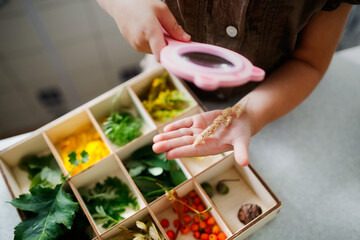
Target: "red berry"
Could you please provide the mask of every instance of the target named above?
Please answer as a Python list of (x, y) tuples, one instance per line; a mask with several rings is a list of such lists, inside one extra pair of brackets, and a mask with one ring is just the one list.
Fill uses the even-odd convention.
[[(197, 210), (197, 206), (198, 205), (192, 204), (189, 206), (193, 209)], [(192, 209), (191, 211), (193, 211)]]
[(199, 197), (195, 197), (197, 198), (194, 198), (194, 204), (198, 205), (202, 203), (201, 199)]
[(190, 232), (190, 227), (187, 225), (185, 224), (181, 226), (180, 231), (184, 234), (186, 234)]
[(199, 230), (199, 225), (195, 223), (191, 225), (191, 229), (194, 233), (195, 232)]
[(169, 227), (169, 221), (166, 219), (162, 219), (161, 222), (160, 221), (162, 227), (165, 228)]
[(199, 223), (200, 221), (200, 219), (198, 215), (194, 215), (193, 219), (194, 223)]
[(202, 233), (201, 236), (201, 240), (208, 240), (209, 236), (207, 233)]
[(181, 201), (185, 203), (185, 204), (189, 204), (189, 199), (187, 197), (183, 197), (182, 199), (181, 197)]
[(200, 204), (197, 206), (197, 210), (200, 212), (204, 211), (205, 209), (204, 205)]
[(214, 226), (216, 223), (215, 219), (213, 217), (209, 217), (211, 218), (207, 219), (206, 223), (208, 224), (206, 225)]
[(188, 193), (188, 196), (193, 199), (193, 198), (197, 197), (197, 193), (193, 190), (192, 191)]
[(187, 215), (186, 214), (183, 218), (184, 222), (186, 223), (190, 223), (192, 219), (191, 220), (191, 216)]
[(186, 206), (184, 206), (183, 211), (185, 213), (189, 211), (190, 209)]
[(180, 226), (180, 222), (177, 218), (176, 221), (175, 219), (173, 223), (176, 228), (179, 226)]
[(197, 239), (201, 238), (200, 237), (200, 232), (196, 231), (197, 232), (194, 232), (193, 236)]
[(199, 224), (200, 229), (205, 229), (206, 227), (206, 222), (205, 221), (201, 221)]
[(169, 238), (170, 239), (174, 239), (175, 238), (175, 234), (173, 230), (168, 230), (166, 233)]
[(206, 227), (205, 230), (206, 233), (210, 234), (211, 232), (211, 227)]

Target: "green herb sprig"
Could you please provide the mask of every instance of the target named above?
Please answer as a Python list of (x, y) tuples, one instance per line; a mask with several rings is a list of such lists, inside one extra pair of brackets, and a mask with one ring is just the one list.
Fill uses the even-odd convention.
[(142, 135), (142, 133), (140, 130), (142, 126), (142, 120), (133, 116), (129, 113), (125, 112), (119, 113), (112, 112), (103, 124), (105, 134), (110, 140), (114, 144), (118, 146), (122, 146), (128, 143)]
[(101, 224), (106, 229), (111, 227), (115, 225), (119, 222), (125, 218), (121, 214), (125, 212), (126, 208), (130, 208), (136, 210), (140, 209), (137, 200), (137, 199), (126, 184), (116, 177), (107, 177), (103, 183), (97, 182), (94, 188), (90, 189), (81, 188), (79, 190), (92, 216), (97, 224)]

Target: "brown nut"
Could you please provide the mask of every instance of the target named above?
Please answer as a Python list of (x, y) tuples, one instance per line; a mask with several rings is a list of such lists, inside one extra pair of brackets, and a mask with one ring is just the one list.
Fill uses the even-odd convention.
[(258, 205), (254, 204), (244, 204), (239, 210), (238, 215), (238, 219), (244, 224), (246, 224), (250, 222), (258, 216), (261, 215), (262, 211), (260, 207)]

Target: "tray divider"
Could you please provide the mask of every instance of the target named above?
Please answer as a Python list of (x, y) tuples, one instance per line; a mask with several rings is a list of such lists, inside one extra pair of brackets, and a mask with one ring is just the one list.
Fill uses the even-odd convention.
[(138, 109), (139, 113), (144, 120), (145, 121), (149, 123), (152, 127), (156, 128), (157, 125), (148, 112), (143, 105), (141, 101), (137, 95), (134, 91), (131, 86), (127, 86), (127, 89), (132, 100), (136, 108)]
[(140, 196), (141, 200), (145, 203), (145, 206), (148, 210), (149, 208), (148, 204), (147, 202), (140, 191), (130, 175), (122, 162), (117, 154), (114, 154), (116, 160), (119, 166), (129, 183), (132, 187), (135, 192)]
[(101, 126), (100, 126), (95, 118), (89, 109), (86, 109), (86, 112), (89, 117), (91, 122), (95, 129), (99, 134), (102, 141), (103, 141), (110, 152), (110, 154), (114, 153), (114, 149), (112, 148), (110, 140), (107, 138), (102, 130)]
[[(153, 220), (156, 226), (157, 226), (161, 233), (164, 237), (166, 240), (170, 240), (167, 235), (165, 229), (161, 226), (160, 222), (153, 211), (152, 210), (149, 206), (147, 206), (148, 208), (149, 213)], [(161, 196), (164, 197), (166, 196)]]
[[(65, 167), (63, 163), (62, 159), (58, 152), (58, 151), (55, 146), (47, 135), (46, 132), (43, 132), (42, 134), (48, 146), (56, 161), (64, 175), (65, 177), (68, 173), (68, 172)], [(70, 177), (71, 179), (71, 176)]]
[(221, 229), (223, 230), (227, 237), (231, 236), (232, 234), (232, 232), (226, 221), (214, 203), (206, 193), (199, 183), (195, 177), (193, 180), (195, 186), (204, 199), (208, 204), (208, 205), (212, 206), (212, 208), (216, 214), (218, 216), (216, 216), (212, 213), (213, 216)]
[(76, 187), (75, 187), (71, 181), (71, 179), (69, 179), (68, 182), (76, 198), (79, 203), (81, 208), (88, 220), (90, 224), (92, 229), (95, 233), (97, 237), (97, 238), (101, 240), (100, 233), (98, 228), (88, 209)]

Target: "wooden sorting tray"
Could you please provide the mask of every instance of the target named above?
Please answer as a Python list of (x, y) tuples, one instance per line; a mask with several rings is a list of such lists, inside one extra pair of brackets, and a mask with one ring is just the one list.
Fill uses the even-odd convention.
[[(151, 144), (153, 136), (162, 131), (163, 127), (170, 122), (160, 123), (154, 121), (144, 107), (140, 99), (149, 88), (154, 78), (160, 76), (166, 71), (160, 67), (139, 75), (33, 132), (30, 137), (0, 152), (0, 170), (12, 198), (16, 198), (21, 194), (27, 193), (30, 185), (26, 172), (22, 171), (18, 166), (20, 159), (27, 155), (40, 155), (46, 153), (52, 153), (64, 175), (69, 174), (63, 164), (56, 144), (58, 140), (70, 135), (83, 126), (88, 124), (97, 131), (109, 150), (109, 155), (81, 172), (68, 178), (69, 185), (87, 218), (92, 229), (94, 239), (108, 239), (115, 236), (119, 231), (118, 225), (127, 227), (134, 226), (135, 222), (142, 219), (146, 216), (150, 216), (167, 240), (166, 231), (160, 224), (160, 220), (166, 216), (170, 221), (175, 219), (175, 214), (171, 209), (171, 204), (165, 195), (148, 204), (127, 171), (123, 163), (134, 151), (147, 144)], [(231, 239), (244, 239), (276, 216), (281, 207), (281, 203), (275, 195), (257, 173), (250, 165), (244, 168), (237, 165), (232, 152), (200, 158), (175, 159), (186, 176), (187, 180), (175, 188), (181, 198), (194, 189), (206, 207), (212, 207), (210, 212), (223, 232)], [(91, 216), (78, 190), (81, 187), (89, 187), (109, 176), (116, 176), (128, 185), (138, 200), (139, 206), (139, 211), (128, 211), (123, 214), (126, 218), (117, 225), (106, 230), (97, 225)], [(114, 97), (121, 106), (130, 109), (131, 113), (141, 117), (144, 123), (142, 129), (143, 135), (122, 147), (114, 146), (105, 135), (101, 126), (101, 121), (109, 115)], [(190, 105), (178, 116), (171, 120), (172, 121), (203, 112), (203, 107), (181, 80), (171, 75), (171, 81), (175, 88), (184, 93)], [(214, 185), (219, 179), (238, 178), (240, 181), (229, 184), (230, 190), (226, 196), (218, 195), (210, 198), (201, 187), (201, 183), (206, 181)], [(245, 225), (238, 220), (237, 215), (239, 208), (245, 203), (255, 203), (262, 208), (262, 214), (251, 222)], [(178, 239), (195, 239), (192, 234), (183, 235), (179, 234)], [(24, 214), (19, 210), (20, 217), (24, 220)]]

